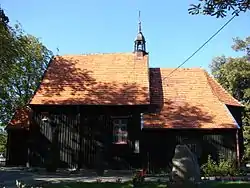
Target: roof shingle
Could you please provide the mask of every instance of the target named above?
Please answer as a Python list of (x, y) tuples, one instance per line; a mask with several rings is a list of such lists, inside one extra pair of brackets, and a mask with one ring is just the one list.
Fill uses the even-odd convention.
[[(58, 104), (69, 105), (73, 104), (98, 105), (127, 105), (150, 104), (154, 105), (158, 107), (153, 113), (144, 115), (144, 127), (149, 128), (210, 128), (237, 128), (237, 124), (225, 105), (229, 105), (241, 107), (242, 105), (228, 93), (205, 71), (199, 68), (183, 69), (179, 69), (175, 71), (169, 76), (173, 69), (167, 68), (148, 68), (148, 57), (146, 56), (139, 58), (132, 53), (118, 53), (116, 54), (101, 54), (70, 56), (62, 56), (54, 58), (50, 64), (45, 74), (42, 82), (36, 93), (29, 104)], [(26, 108), (17, 110), (9, 125), (21, 126), (21, 127), (29, 125), (29, 113)]]
[(28, 129), (30, 124), (30, 118), (32, 117), (30, 117), (32, 113), (32, 110), (31, 109), (27, 107), (22, 107), (24, 108), (20, 108), (16, 110), (11, 120), (8, 124), (6, 128), (6, 129), (15, 128), (23, 128)]
[(56, 56), (51, 62), (44, 76), (43, 80), (34, 96), (30, 102), (30, 104), (55, 104), (59, 105), (61, 104), (68, 105), (73, 104), (98, 105), (132, 105), (149, 104), (149, 98), (148, 57), (144, 56), (139, 58), (133, 53), (115, 53), (113, 54), (94, 54), (71, 56)]
[(219, 100), (225, 104), (235, 106), (239, 106), (243, 107), (243, 105), (229, 94), (217, 81), (206, 72), (206, 74), (208, 81), (209, 84), (212, 89), (212, 93), (213, 92), (215, 96), (217, 96)]
[(151, 68), (150, 71), (150, 81), (151, 103), (158, 106), (158, 113), (146, 114), (144, 116), (144, 127), (149, 128), (157, 127), (158, 128), (211, 128), (237, 128), (237, 124), (228, 110), (224, 102), (227, 104), (239, 106), (239, 102), (224, 91), (222, 92), (222, 87), (216, 82), (211, 82), (211, 79), (205, 71), (199, 68), (185, 69), (178, 69), (169, 76), (173, 69)]

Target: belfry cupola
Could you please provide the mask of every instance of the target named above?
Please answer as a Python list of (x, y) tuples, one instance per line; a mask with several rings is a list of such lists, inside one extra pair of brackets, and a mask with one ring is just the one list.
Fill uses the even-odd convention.
[(143, 34), (141, 30), (141, 25), (140, 14), (140, 10), (139, 12), (139, 20), (138, 29), (138, 33), (136, 38), (134, 42), (134, 52), (142, 52), (144, 56), (146, 53), (147, 55), (146, 48), (146, 42)]

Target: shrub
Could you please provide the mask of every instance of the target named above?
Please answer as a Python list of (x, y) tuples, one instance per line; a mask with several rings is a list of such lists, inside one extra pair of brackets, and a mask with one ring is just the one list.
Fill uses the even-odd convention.
[(122, 183), (122, 178), (117, 178), (116, 181), (116, 183)]
[(19, 188), (41, 188), (45, 186), (47, 184), (49, 183), (45, 183), (38, 185), (32, 185), (26, 184), (18, 180), (16, 180), (16, 187)]
[(101, 183), (102, 181), (102, 179), (101, 178), (97, 178), (96, 181), (97, 183)]
[(141, 171), (137, 171), (134, 176), (132, 180), (132, 182), (135, 188), (136, 187), (137, 187), (143, 184), (145, 180), (145, 171), (143, 170), (139, 170)]
[(218, 162), (216, 162), (212, 159), (210, 155), (208, 157), (207, 163), (203, 164), (201, 167), (202, 172), (204, 176), (234, 176), (239, 174), (239, 171), (236, 166), (234, 161), (229, 159), (225, 159), (225, 157), (221, 156)]

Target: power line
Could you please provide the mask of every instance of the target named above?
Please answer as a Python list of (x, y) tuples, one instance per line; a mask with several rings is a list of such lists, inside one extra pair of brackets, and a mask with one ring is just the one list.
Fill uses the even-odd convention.
[(204, 43), (193, 53), (182, 63), (176, 68), (167, 75), (167, 76), (163, 78), (163, 81), (167, 78), (174, 72), (177, 70), (188, 61), (198, 52), (208, 43), (222, 30), (237, 16), (235, 15), (230, 19), (218, 30)]

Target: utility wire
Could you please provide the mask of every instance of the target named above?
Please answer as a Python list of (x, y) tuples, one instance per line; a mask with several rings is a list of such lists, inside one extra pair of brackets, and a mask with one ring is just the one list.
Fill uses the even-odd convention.
[(208, 43), (222, 30), (237, 16), (235, 15), (230, 19), (216, 32), (204, 43), (193, 53), (182, 63), (176, 68), (172, 71), (165, 77), (164, 76), (163, 81), (167, 78), (174, 72), (177, 70), (188, 61), (197, 53)]

